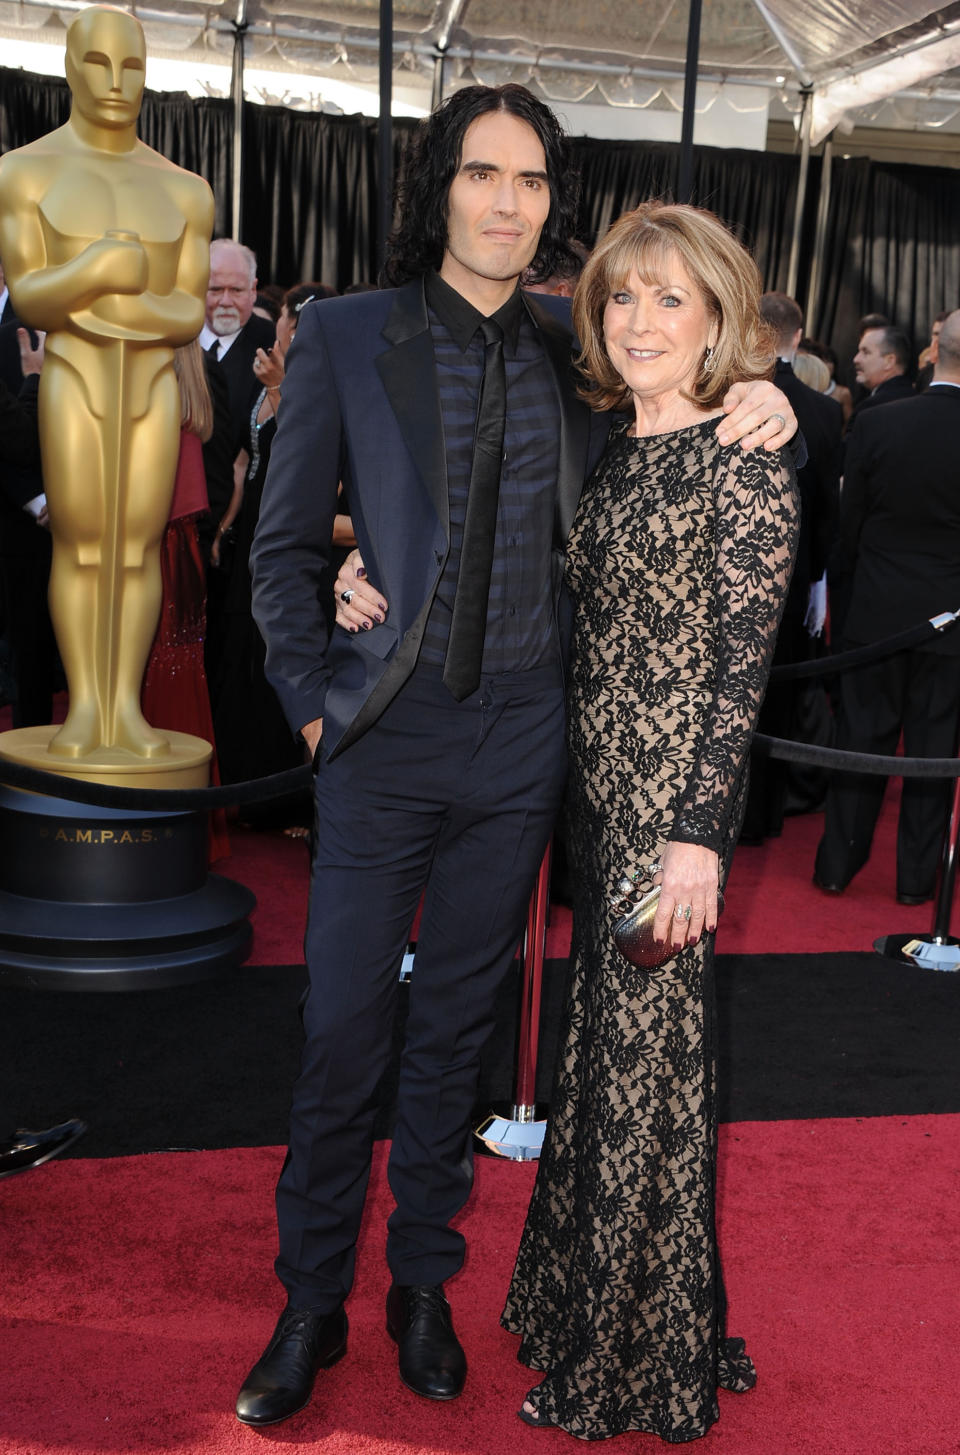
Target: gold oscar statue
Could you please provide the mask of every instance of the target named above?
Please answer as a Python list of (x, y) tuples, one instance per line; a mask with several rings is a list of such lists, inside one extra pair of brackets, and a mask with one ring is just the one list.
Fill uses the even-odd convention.
[(83, 10), (67, 31), (65, 68), (73, 102), (67, 124), (0, 160), (0, 249), (15, 310), (23, 321), (48, 333), (39, 402), (41, 453), (53, 546), (49, 605), (70, 692), (67, 718), (60, 728), (21, 729), (0, 737), (0, 754), (78, 778), (143, 786), (205, 784), (210, 746), (189, 735), (157, 732), (139, 710), (142, 677), (159, 617), (162, 591), (159, 550), (171, 503), (178, 455), (181, 408), (172, 350), (196, 337), (203, 323), (214, 202), (206, 181), (177, 167), (137, 139), (136, 128), (145, 81), (145, 41), (140, 23), (122, 10), (98, 6)]

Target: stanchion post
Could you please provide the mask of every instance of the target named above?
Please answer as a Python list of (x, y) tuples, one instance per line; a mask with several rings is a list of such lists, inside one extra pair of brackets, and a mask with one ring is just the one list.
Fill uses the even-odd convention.
[(492, 1112), (477, 1129), (476, 1134), (490, 1152), (514, 1161), (538, 1160), (547, 1122), (537, 1120), (535, 1098), (543, 974), (549, 901), (551, 851), (548, 845), (529, 905), (525, 935), (522, 950), (518, 1048), (514, 1095), (509, 1117)]
[(957, 867), (957, 850), (960, 837), (960, 778), (954, 781), (949, 819), (944, 837), (940, 868), (940, 875), (933, 924), (933, 942), (937, 944), (950, 944), (950, 921)]
[[(912, 965), (919, 964), (934, 970), (958, 972), (960, 962), (947, 951), (947, 947), (956, 947), (960, 942), (950, 935), (950, 924), (958, 858), (958, 841), (960, 837), (960, 778), (954, 778), (950, 812), (944, 833), (932, 932), (928, 935), (890, 935), (879, 937), (874, 943), (874, 948), (881, 956)], [(931, 953), (924, 957), (923, 945), (931, 946)], [(938, 961), (936, 954), (937, 946), (945, 952)], [(906, 951), (905, 946), (910, 946), (911, 954)]]
[(548, 845), (528, 910), (527, 926), (524, 940), (518, 1054), (513, 1120), (521, 1122), (535, 1121), (535, 1089), (538, 1053), (543, 972), (549, 899), (551, 851)]

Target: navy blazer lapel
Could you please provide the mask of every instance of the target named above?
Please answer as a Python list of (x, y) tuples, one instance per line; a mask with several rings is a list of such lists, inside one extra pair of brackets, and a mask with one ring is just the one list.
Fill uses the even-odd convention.
[(575, 396), (579, 379), (573, 361), (571, 333), (549, 311), (537, 302), (536, 295), (524, 294), (524, 301), (531, 317), (542, 334), (544, 346), (556, 377), (561, 416), (557, 503), (557, 531), (560, 545), (565, 544), (572, 525), (587, 471), (589, 442), (590, 411), (587, 405)]
[(376, 358), (376, 366), (412, 460), (427, 489), (445, 533), (449, 536), (449, 503), (442, 421), (436, 377), (434, 346), (428, 320), (422, 279), (416, 279), (397, 290), (389, 317), (381, 333), (391, 346)]

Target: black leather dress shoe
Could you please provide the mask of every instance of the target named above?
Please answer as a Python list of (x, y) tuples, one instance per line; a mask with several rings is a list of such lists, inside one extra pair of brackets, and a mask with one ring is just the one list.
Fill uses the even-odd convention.
[(81, 1137), (87, 1130), (86, 1123), (78, 1119), (72, 1119), (64, 1123), (42, 1131), (18, 1130), (8, 1137), (0, 1139), (0, 1178), (10, 1176), (36, 1167), (60, 1154)]
[(462, 1393), (466, 1375), (466, 1361), (463, 1349), (454, 1333), (449, 1305), (441, 1286), (409, 1286), (393, 1284), (387, 1298), (387, 1332), (398, 1345), (400, 1378), (414, 1392), (433, 1400), (450, 1400)]
[(815, 872), (812, 878), (812, 884), (823, 892), (832, 895), (841, 895), (844, 891), (846, 886), (822, 880)]
[(907, 892), (898, 892), (896, 898), (898, 903), (907, 906), (916, 906), (924, 904), (932, 900), (934, 896), (932, 891), (928, 893), (915, 894)]
[(274, 1424), (298, 1412), (309, 1402), (318, 1371), (336, 1363), (345, 1354), (348, 1326), (343, 1306), (326, 1315), (286, 1308), (281, 1316), (269, 1344), (243, 1384), (236, 1403), (236, 1416), (242, 1423), (259, 1426)]

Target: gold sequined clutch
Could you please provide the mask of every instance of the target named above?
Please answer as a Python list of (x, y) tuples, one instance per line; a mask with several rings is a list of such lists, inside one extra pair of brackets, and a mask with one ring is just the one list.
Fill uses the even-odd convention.
[[(625, 875), (619, 880), (611, 902), (612, 908), (620, 914), (613, 927), (613, 937), (618, 950), (631, 964), (644, 969), (657, 968), (680, 952), (668, 938), (660, 942), (654, 938), (653, 927), (659, 905), (660, 893), (659, 884), (642, 893), (640, 886), (649, 880), (655, 869), (645, 871), (635, 871), (633, 875)], [(718, 891), (718, 913), (723, 911), (724, 904), (723, 893)]]

